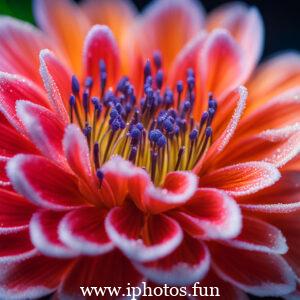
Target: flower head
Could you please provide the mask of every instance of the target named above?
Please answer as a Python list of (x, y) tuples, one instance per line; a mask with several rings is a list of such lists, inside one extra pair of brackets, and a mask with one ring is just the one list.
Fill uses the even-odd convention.
[[(299, 274), (297, 229), (299, 212), (298, 188), (300, 146), (299, 112), (300, 55), (285, 54), (266, 63), (253, 72), (261, 53), (263, 36), (262, 23), (258, 11), (243, 4), (232, 4), (221, 7), (204, 20), (203, 10), (193, 1), (155, 1), (138, 17), (132, 5), (126, 1), (85, 1), (79, 6), (66, 0), (34, 1), (37, 20), (43, 31), (7, 17), (0, 19), (1, 64), (0, 87), (1, 134), (0, 144), (0, 245), (6, 245), (0, 252), (0, 293), (4, 299), (35, 298), (55, 292), (59, 299), (82, 297), (79, 286), (138, 286), (143, 279), (154, 285), (190, 286), (197, 280), (204, 285), (219, 286), (221, 294), (235, 300), (248, 293), (260, 296), (278, 296), (296, 293), (296, 279)], [(284, 72), (273, 72), (280, 67)]]

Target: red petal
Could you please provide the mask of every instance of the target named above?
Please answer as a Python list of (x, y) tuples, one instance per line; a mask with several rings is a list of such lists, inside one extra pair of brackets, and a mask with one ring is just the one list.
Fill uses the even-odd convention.
[(197, 238), (220, 239), (225, 239), (232, 238), (238, 235), (242, 227), (241, 212), (235, 200), (223, 192), (215, 189), (201, 188), (195, 194), (184, 206), (180, 211), (171, 212), (171, 214), (181, 225), (188, 233)]
[(1, 273), (0, 276), (0, 297), (3, 299), (34, 299), (42, 297), (51, 293), (55, 290), (61, 281), (65, 272), (68, 269), (70, 262), (65, 260), (50, 258), (33, 253), (31, 257), (25, 259), (18, 262), (13, 262), (0, 264)]
[(32, 215), (35, 212), (36, 208), (29, 202), (16, 193), (0, 189), (0, 232), (9, 232), (17, 230), (28, 227), (29, 222)]
[(38, 250), (46, 256), (62, 258), (69, 258), (79, 255), (76, 251), (65, 246), (60, 240), (58, 234), (58, 226), (65, 213), (49, 211), (45, 210), (46, 211), (40, 211), (34, 214), (30, 222), (30, 235), (32, 242)]
[(139, 211), (136, 207), (131, 204), (124, 207), (117, 207), (111, 210), (107, 217), (105, 224), (107, 232), (110, 238), (129, 258), (140, 261), (148, 261), (160, 258), (165, 256), (172, 252), (180, 243), (183, 237), (182, 231), (177, 222), (170, 218), (164, 215), (150, 215), (146, 218), (143, 213)]
[(247, 162), (226, 167), (216, 170), (201, 178), (200, 185), (206, 187), (213, 187), (224, 190), (231, 195), (236, 196), (242, 196), (250, 194), (255, 193), (260, 190), (272, 185), (280, 179), (280, 174), (278, 170), (272, 165), (268, 163), (262, 162)]
[[(84, 62), (85, 72), (87, 76), (90, 76), (95, 79), (99, 78), (99, 62), (101, 59), (105, 62), (107, 70), (107, 86), (109, 87), (113, 86), (118, 78), (120, 65), (119, 50), (113, 35), (111, 31), (108, 26), (102, 25), (94, 25), (90, 30), (85, 40), (84, 49)], [(94, 83), (94, 86), (99, 86), (99, 79)]]
[(85, 255), (100, 255), (110, 251), (113, 249), (113, 245), (106, 233), (104, 225), (104, 221), (107, 214), (107, 211), (94, 207), (84, 207), (70, 212), (63, 218), (59, 228), (59, 234), (62, 241), (71, 248)]
[(7, 174), (15, 189), (21, 194), (32, 202), (40, 206), (57, 210), (66, 210), (84, 204), (84, 199), (80, 192), (78, 185), (77, 178), (46, 159), (42, 157), (31, 155), (25, 155), (19, 154), (14, 157), (8, 162), (7, 169)]
[(223, 242), (229, 245), (229, 246), (252, 251), (257, 251), (269, 253), (273, 253), (282, 254), (287, 253), (288, 249), (285, 238), (280, 230), (274, 226), (258, 219), (254, 218), (244, 217), (242, 231), (239, 236), (232, 240)]
[(212, 254), (214, 264), (213, 265), (218, 275), (223, 279), (251, 294), (258, 296), (280, 296), (292, 292), (295, 288), (296, 284), (295, 280), (295, 276), (291, 269), (283, 258), (279, 255), (272, 254), (253, 251), (249, 251), (232, 248), (224, 245), (216, 245), (210, 249)]
[(48, 108), (48, 101), (43, 91), (34, 83), (23, 77), (15, 75), (4, 73), (0, 73), (0, 110), (5, 116), (10, 123), (20, 131), (24, 131), (23, 126), (16, 116), (16, 101), (21, 99), (28, 100), (34, 103), (42, 105)]
[[(0, 70), (6, 72), (13, 74), (19, 74), (40, 85), (42, 85), (38, 67), (39, 63), (38, 57), (40, 49), (51, 48), (51, 43), (43, 33), (30, 24), (7, 16), (1, 16), (0, 27), (0, 45), (1, 43), (0, 55), (1, 59), (0, 64)], [(22, 100), (27, 98), (18, 98)]]
[(59, 119), (65, 124), (69, 124), (69, 119), (68, 114), (66, 109), (70, 103), (68, 102), (71, 92), (71, 77), (70, 70), (65, 67), (55, 56), (53, 53), (48, 50), (42, 50), (40, 54), (40, 71), (44, 84), (44, 85), (53, 108), (56, 112)]
[[(79, 260), (70, 271), (59, 290), (59, 299), (83, 299), (81, 291), (78, 287), (89, 287), (93, 286), (102, 287), (122, 287), (123, 292), (127, 288), (129, 283), (132, 287), (140, 285), (142, 278), (140, 274), (134, 269), (130, 261), (122, 255), (123, 254), (116, 250), (103, 255), (91, 258), (87, 257), (84, 257)], [(109, 299), (114, 299), (113, 297), (109, 297)], [(98, 295), (97, 299), (99, 299)]]
[(210, 265), (210, 255), (208, 250), (205, 245), (201, 242), (188, 236), (186, 236), (179, 247), (169, 255), (155, 261), (142, 264), (136, 263), (135, 266), (145, 277), (159, 284), (166, 284), (174, 286), (174, 285), (179, 286), (188, 285), (198, 280), (201, 280), (206, 274)]
[(63, 125), (53, 112), (39, 105), (34, 104), (28, 101), (19, 100), (16, 103), (17, 116), (21, 121), (26, 129), (30, 138), (39, 150), (46, 156), (51, 159), (60, 163), (64, 163), (65, 159), (62, 152), (62, 140), (64, 132), (64, 128)]

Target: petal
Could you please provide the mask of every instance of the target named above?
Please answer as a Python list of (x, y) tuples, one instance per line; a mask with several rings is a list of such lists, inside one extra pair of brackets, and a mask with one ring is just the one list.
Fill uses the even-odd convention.
[(287, 213), (298, 210), (300, 207), (300, 203), (299, 199), (300, 195), (299, 187), (300, 173), (299, 171), (283, 171), (280, 179), (274, 185), (262, 190), (255, 194), (246, 196), (239, 199), (239, 203), (242, 208), (248, 210), (253, 213), (253, 212), (278, 213), (282, 214)]
[(70, 166), (74, 173), (84, 178), (89, 179), (92, 177), (92, 171), (89, 154), (89, 150), (86, 139), (79, 127), (74, 124), (70, 124), (66, 129), (64, 134), (63, 141), (63, 147), (65, 156)]
[(15, 107), (16, 101), (22, 99), (29, 100), (34, 103), (42, 105), (48, 108), (48, 101), (43, 91), (34, 83), (23, 77), (0, 72), (0, 110), (11, 124), (19, 131), (25, 130), (17, 117)]
[(66, 214), (66, 215), (62, 220), (59, 227), (59, 235), (62, 241), (71, 248), (79, 252), (84, 255), (101, 255), (112, 250), (114, 246), (108, 237), (105, 230), (104, 223), (105, 218), (107, 214), (107, 211), (98, 209), (95, 207), (84, 207), (70, 212)]
[(177, 220), (180, 224), (188, 233), (196, 238), (211, 239), (227, 239), (235, 237), (240, 233), (242, 226), (242, 219), (240, 210), (234, 199), (233, 199), (224, 192), (223, 192), (216, 189), (202, 188), (197, 190), (193, 197), (188, 201), (180, 211), (171, 212), (171, 216)]
[(207, 21), (207, 27), (209, 31), (218, 28), (223, 28), (229, 31), (245, 52), (247, 57), (246, 64), (247, 62), (250, 74), (252, 71), (262, 54), (264, 41), (264, 28), (262, 18), (257, 8), (253, 6), (249, 7), (243, 3), (237, 3), (228, 3), (219, 7), (212, 12), (210, 14)]
[(50, 208), (56, 210), (66, 210), (75, 207), (84, 203), (84, 199), (80, 193), (76, 177), (72, 175), (48, 160), (40, 156), (19, 154), (14, 157), (8, 162), (7, 169), (7, 174), (15, 189), (26, 198), (35, 204), (46, 208)]
[(43, 154), (49, 158), (59, 162), (59, 163), (63, 163), (65, 159), (62, 152), (62, 141), (64, 130), (63, 124), (60, 121), (56, 116), (56, 114), (42, 106), (33, 103), (28, 101), (20, 100), (16, 102), (16, 107), (17, 115), (20, 120), (27, 131), (30, 138), (36, 146)]
[[(155, 1), (148, 6), (143, 13), (141, 24), (137, 24), (139, 28), (139, 41), (144, 58), (152, 57), (154, 50), (160, 50), (162, 54), (164, 66), (168, 69), (177, 54), (185, 44), (199, 32), (203, 27), (203, 11), (198, 2), (191, 0), (167, 0), (165, 1)], [(174, 28), (180, 28), (180, 31), (177, 31), (174, 35)]]
[(125, 255), (134, 260), (141, 261), (151, 261), (165, 256), (172, 252), (181, 243), (183, 236), (180, 226), (171, 218), (164, 215), (151, 215), (147, 218), (132, 204), (122, 207), (117, 207), (111, 210), (106, 219), (105, 223), (107, 232), (110, 238), (114, 243), (118, 247), (123, 251)]
[(210, 254), (204, 243), (188, 236), (186, 236), (179, 247), (169, 255), (155, 261), (142, 264), (138, 263), (135, 263), (135, 268), (147, 278), (159, 284), (166, 284), (174, 286), (179, 286), (188, 285), (202, 279), (206, 274), (210, 265)]
[(80, 289), (77, 287), (88, 287), (92, 286), (103, 287), (107, 286), (116, 287), (120, 287), (123, 291), (129, 286), (140, 286), (142, 278), (140, 274), (134, 269), (130, 261), (119, 252), (116, 250), (103, 255), (94, 257), (83, 257), (76, 263), (60, 286), (58, 293), (59, 299), (86, 299), (82, 294)]
[(78, 255), (78, 252), (77, 252), (63, 244), (60, 240), (58, 234), (58, 226), (60, 222), (64, 215), (64, 213), (45, 210), (43, 211), (35, 212), (30, 222), (30, 236), (31, 240), (34, 245), (39, 251), (45, 255), (50, 257), (65, 258), (70, 258)]
[(42, 85), (41, 79), (38, 70), (39, 63), (38, 58), (39, 51), (44, 48), (51, 48), (51, 42), (39, 30), (28, 23), (6, 16), (5, 17), (1, 16), (0, 21), (0, 42), (1, 46), (0, 53), (1, 60), (0, 65), (0, 71), (21, 75), (35, 82), (39, 85)]
[(286, 243), (286, 240), (282, 233), (279, 229), (272, 225), (260, 220), (256, 218), (244, 217), (243, 222), (242, 231), (239, 236), (232, 240), (228, 241), (224, 241), (224, 243), (232, 247), (235, 247), (241, 249), (245, 249), (251, 251), (256, 251), (270, 253), (284, 254), (288, 251), (288, 247)]
[(250, 194), (255, 193), (260, 190), (272, 185), (280, 179), (280, 174), (278, 170), (274, 166), (269, 163), (263, 162), (247, 162), (244, 163), (233, 165), (216, 170), (201, 178), (200, 185), (207, 187), (213, 187), (224, 190), (229, 194), (235, 196), (241, 196)]
[(244, 58), (243, 53), (237, 43), (226, 30), (219, 29), (213, 31), (208, 37), (199, 56), (200, 80), (201, 84), (200, 88), (201, 98), (194, 110), (199, 111), (199, 115), (203, 109), (200, 105), (204, 105), (207, 101), (209, 91), (213, 93), (214, 97), (220, 101), (231, 91), (241, 84), (242, 84), (245, 79), (245, 70), (246, 66), (244, 62)]
[(251, 100), (248, 107), (247, 112), (251, 112), (260, 106), (268, 102), (272, 98), (283, 93), (288, 90), (299, 86), (300, 82), (300, 54), (297, 52), (284, 52), (286, 53), (279, 54), (271, 58), (261, 65), (254, 74), (250, 80), (247, 85), (249, 89), (250, 93), (249, 97)]
[(49, 294), (53, 292), (61, 281), (65, 272), (69, 266), (70, 262), (60, 259), (49, 258), (41, 255), (34, 252), (30, 257), (17, 262), (1, 263), (0, 268), (1, 268), (0, 281), (0, 297), (3, 299), (35, 299)]
[(83, 41), (90, 25), (88, 20), (76, 4), (68, 0), (55, 0), (51, 1), (45, 0), (34, 0), (33, 5), (35, 18), (39, 26), (56, 42), (57, 42), (68, 57), (73, 69), (77, 75), (81, 75), (81, 57)]
[(68, 114), (66, 109), (69, 104), (69, 97), (71, 93), (71, 75), (70, 70), (61, 63), (50, 50), (45, 49), (40, 52), (40, 73), (51, 104), (58, 117), (65, 124), (69, 123), (69, 119)]
[(20, 229), (27, 228), (31, 217), (34, 212), (35, 212), (36, 208), (29, 202), (19, 195), (14, 192), (4, 190), (0, 188), (0, 233), (4, 232), (8, 232), (19, 231)]
[(279, 255), (272, 254), (253, 251), (242, 250), (223, 246), (225, 245), (215, 245), (214, 247), (210, 248), (213, 259), (213, 266), (218, 275), (224, 280), (238, 287), (244, 291), (257, 296), (278, 296), (290, 293), (294, 290), (296, 285), (295, 276), (291, 269), (283, 258)]
[(119, 75), (120, 63), (119, 50), (117, 44), (113, 35), (109, 27), (102, 25), (94, 25), (90, 30), (86, 38), (84, 43), (83, 56), (83, 62), (86, 76), (90, 76), (95, 79), (98, 79), (94, 85), (95, 86), (99, 86), (99, 62), (101, 59), (105, 62), (107, 73), (107, 86), (110, 87), (114, 85)]
[(17, 231), (12, 232), (8, 232), (0, 234), (0, 242), (1, 246), (0, 251), (0, 264), (4, 262), (18, 261), (23, 259), (31, 255), (34, 248), (30, 240), (28, 228), (24, 228)]

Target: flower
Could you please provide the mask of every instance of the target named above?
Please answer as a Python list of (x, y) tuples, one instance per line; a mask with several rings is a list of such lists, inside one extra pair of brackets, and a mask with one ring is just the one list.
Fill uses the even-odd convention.
[(216, 10), (205, 21), (202, 8), (193, 1), (174, 0), (156, 1), (137, 17), (134, 7), (126, 1), (86, 1), (78, 6), (66, 0), (54, 1), (40, 0), (34, 2), (36, 19), (43, 31), (8, 17), (0, 19), (0, 108), (1, 112), (0, 163), (0, 246), (0, 285), (1, 299), (37, 298), (55, 292), (59, 299), (82, 297), (79, 286), (139, 286), (142, 280), (148, 280), (150, 284), (188, 286), (199, 280), (205, 286), (219, 286), (220, 294), (232, 299), (246, 298), (245, 293), (261, 296), (297, 295), (296, 280), (299, 275), (299, 240), (297, 236), (299, 225), (299, 112), (300, 55), (296, 53), (283, 54), (266, 62), (253, 72), (262, 50), (264, 28), (257, 9), (239, 3), (226, 5)]

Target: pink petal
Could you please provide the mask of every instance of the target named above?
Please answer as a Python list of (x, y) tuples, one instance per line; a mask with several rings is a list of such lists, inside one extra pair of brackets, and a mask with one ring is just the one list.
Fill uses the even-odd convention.
[(7, 174), (15, 189), (26, 198), (32, 202), (40, 206), (57, 210), (66, 210), (84, 204), (84, 197), (80, 194), (78, 185), (77, 178), (43, 157), (32, 155), (27, 155), (19, 154), (14, 157), (8, 162), (7, 169)]
[(216, 170), (201, 178), (200, 185), (206, 187), (213, 187), (224, 190), (229, 194), (233, 196), (242, 196), (252, 194), (257, 192), (260, 190), (272, 185), (279, 180), (280, 176), (278, 169), (269, 163), (263, 162), (248, 162), (244, 163), (233, 165)]
[(44, 83), (45, 88), (48, 94), (48, 97), (53, 108), (56, 112), (59, 119), (65, 124), (69, 124), (69, 119), (68, 114), (66, 109), (69, 104), (69, 99), (71, 92), (71, 75), (70, 70), (66, 67), (57, 59), (53, 53), (48, 50), (42, 50), (40, 53), (40, 73)]
[(11, 232), (1, 233), (0, 236), (0, 242), (1, 246), (0, 251), (0, 264), (4, 262), (19, 261), (31, 255), (34, 248), (30, 240), (28, 228), (24, 228), (19, 230)]
[[(94, 257), (83, 257), (79, 259), (60, 286), (58, 293), (58, 299), (84, 299), (80, 290), (79, 287), (87, 287), (92, 286), (103, 287), (107, 286), (116, 287), (122, 287), (123, 292), (129, 286), (140, 286), (142, 279), (141, 275), (134, 269), (130, 261), (119, 252), (116, 250), (103, 255)], [(112, 297), (108, 298), (112, 300)]]
[[(141, 24), (139, 24), (139, 43), (142, 47), (142, 52), (145, 58), (151, 58), (154, 50), (161, 50), (164, 65), (168, 70), (174, 58), (190, 39), (194, 37), (203, 27), (204, 16), (203, 15), (203, 10), (197, 1), (190, 0), (168, 0), (164, 1), (155, 1), (148, 6), (143, 13)], [(180, 28), (180, 30), (174, 34), (174, 28)]]
[(198, 106), (193, 109), (202, 111), (204, 108), (199, 106), (207, 102), (208, 95), (209, 91), (213, 93), (214, 97), (220, 101), (231, 91), (241, 84), (242, 84), (245, 79), (245, 66), (243, 54), (239, 46), (229, 33), (224, 30), (219, 29), (213, 31), (208, 37), (200, 54), (199, 62), (201, 89), (201, 99)]
[(186, 236), (179, 247), (169, 255), (155, 261), (142, 264), (138, 263), (135, 263), (137, 270), (143, 274), (147, 278), (159, 284), (167, 284), (173, 286), (180, 286), (192, 284), (194, 282), (202, 279), (206, 274), (210, 265), (210, 254), (204, 243), (188, 236)]
[(300, 173), (299, 171), (283, 171), (281, 177), (277, 183), (269, 187), (254, 194), (239, 198), (239, 203), (242, 208), (248, 210), (253, 213), (254, 211), (266, 213), (278, 213), (283, 214), (298, 210), (300, 207), (300, 203), (299, 199), (300, 195), (299, 187)]
[(64, 128), (63, 125), (53, 112), (41, 106), (28, 101), (20, 100), (16, 102), (16, 107), (17, 115), (20, 120), (27, 131), (30, 138), (39, 150), (46, 156), (51, 159), (60, 163), (64, 163), (65, 159), (62, 152), (62, 140), (64, 132)]
[(68, 0), (34, 0), (33, 5), (35, 18), (38, 24), (48, 36), (56, 42), (60, 47), (65, 55), (67, 56), (74, 71), (77, 75), (81, 74), (81, 63), (82, 47), (85, 36), (87, 34), (90, 24), (87, 18), (76, 4)]
[(42, 89), (40, 88), (34, 83), (23, 77), (17, 75), (13, 75), (5, 73), (0, 73), (0, 110), (11, 124), (19, 131), (24, 131), (23, 126), (19, 120), (16, 115), (16, 108), (15, 110), (16, 101), (22, 99), (30, 100), (31, 102), (42, 105), (46, 107), (49, 107), (47, 98)]
[(78, 255), (78, 253), (72, 249), (63, 244), (60, 240), (58, 234), (58, 226), (65, 213), (44, 210), (35, 213), (32, 218), (30, 222), (30, 234), (31, 240), (34, 245), (39, 251), (45, 255), (50, 257), (65, 258), (70, 258)]
[(79, 252), (84, 255), (101, 255), (112, 250), (114, 246), (108, 237), (105, 230), (104, 223), (105, 218), (107, 214), (107, 210), (101, 210), (94, 207), (84, 207), (70, 212), (66, 214), (66, 215), (62, 220), (59, 227), (59, 234), (62, 241), (71, 248)]
[(223, 28), (228, 30), (236, 40), (246, 54), (247, 58), (246, 63), (249, 69), (247, 74), (250, 74), (258, 61), (263, 51), (264, 37), (264, 27), (261, 15), (260, 14), (256, 7), (249, 7), (243, 3), (237, 3), (228, 3), (219, 7), (210, 14), (207, 23), (208, 30), (212, 30), (218, 28)]
[(0, 45), (1, 43), (0, 55), (1, 59), (0, 64), (0, 71), (21, 75), (35, 82), (39, 85), (42, 85), (41, 79), (38, 70), (39, 63), (38, 56), (40, 50), (46, 48), (51, 48), (51, 42), (39, 30), (28, 23), (5, 16), (1, 16), (0, 25)]
[(193, 197), (188, 201), (180, 211), (171, 212), (171, 216), (175, 218), (186, 231), (191, 235), (197, 238), (216, 239), (227, 239), (235, 237), (240, 233), (242, 226), (241, 213), (239, 208), (234, 199), (233, 199), (225, 193), (216, 189), (202, 188), (197, 190)]
[(17, 262), (1, 263), (0, 266), (1, 270), (0, 279), (0, 297), (3, 299), (35, 299), (50, 294), (57, 288), (70, 264), (70, 262), (65, 260), (59, 259), (49, 258), (33, 252), (31, 256), (27, 258)]
[(282, 254), (287, 253), (288, 249), (285, 238), (280, 230), (274, 226), (265, 222), (255, 218), (245, 217), (243, 221), (242, 231), (239, 236), (232, 240), (228, 241), (224, 241), (224, 243), (229, 245), (229, 246), (252, 251), (256, 251), (269, 253)]
[(123, 251), (125, 255), (134, 260), (141, 261), (151, 261), (165, 256), (172, 252), (181, 243), (183, 236), (180, 226), (171, 218), (164, 215), (151, 215), (147, 218), (132, 204), (122, 207), (117, 207), (111, 210), (106, 219), (105, 223), (107, 232), (110, 238), (114, 243), (118, 247)]
[(9, 232), (18, 231), (21, 229), (27, 228), (31, 217), (34, 212), (35, 212), (36, 208), (29, 202), (19, 195), (13, 192), (0, 189), (0, 233), (5, 232)]
[(79, 127), (71, 123), (66, 129), (64, 134), (63, 141), (63, 147), (66, 158), (70, 166), (74, 173), (79, 175), (88, 180), (92, 177), (92, 170), (90, 161), (89, 150), (86, 138), (83, 134)]
[(238, 287), (244, 291), (257, 296), (278, 296), (290, 293), (294, 290), (296, 285), (295, 276), (291, 269), (283, 258), (279, 255), (272, 254), (253, 251), (242, 250), (229, 247), (225, 247), (225, 245), (216, 245), (212, 248), (210, 248), (213, 259), (213, 266), (218, 275), (223, 279)]
[[(99, 78), (99, 61), (102, 60), (105, 62), (107, 71), (107, 86), (109, 87), (113, 86), (118, 78), (120, 65), (119, 50), (114, 37), (111, 31), (108, 26), (102, 25), (94, 25), (90, 30), (85, 40), (84, 45), (83, 53), (84, 63), (85, 72), (86, 76), (90, 76), (95, 79)], [(94, 86), (99, 86), (99, 79), (94, 83)]]

